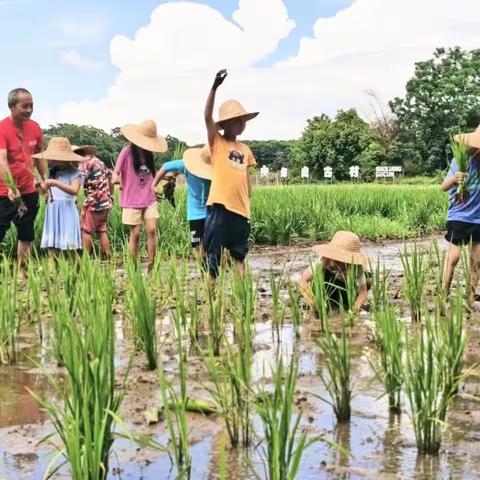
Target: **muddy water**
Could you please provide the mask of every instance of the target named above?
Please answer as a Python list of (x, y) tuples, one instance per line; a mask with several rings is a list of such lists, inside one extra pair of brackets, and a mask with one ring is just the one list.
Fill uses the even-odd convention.
[[(381, 387), (374, 379), (368, 360), (371, 351), (368, 340), (368, 313), (362, 312), (353, 334), (353, 375), (355, 396), (352, 402), (352, 418), (350, 424), (338, 425), (331, 408), (310, 393), (326, 396), (318, 375), (326, 365), (315, 342), (319, 326), (313, 318), (306, 318), (301, 328), (301, 338), (297, 340), (292, 326), (287, 323), (280, 331), (280, 343), (272, 331), (268, 313), (272, 301), (267, 278), (272, 271), (290, 276), (308, 265), (309, 250), (283, 249), (262, 249), (251, 256), (250, 263), (255, 274), (259, 276), (259, 309), (255, 331), (253, 375), (258, 382), (273, 363), (278, 349), (287, 360), (294, 354), (299, 361), (299, 377), (295, 400), (297, 405), (303, 405), (305, 413), (302, 426), (313, 435), (325, 435), (352, 453), (344, 456), (324, 442), (317, 442), (308, 449), (302, 462), (299, 479), (408, 479), (480, 478), (480, 405), (471, 400), (471, 396), (480, 396), (480, 376), (471, 374), (462, 385), (460, 395), (451, 410), (440, 456), (425, 457), (417, 455), (412, 427), (406, 412), (399, 416), (389, 415)], [(53, 429), (31, 398), (26, 387), (44, 396), (54, 395), (41, 368), (45, 368), (54, 375), (63, 375), (49, 355), (48, 345), (39, 346), (34, 331), (21, 340), (26, 343), (19, 367), (0, 367), (0, 479), (41, 479), (52, 459), (50, 446), (36, 444)], [(146, 425), (144, 409), (161, 404), (156, 373), (144, 371), (143, 362), (139, 357), (130, 375), (128, 392), (121, 413), (131, 434), (150, 434), (163, 443), (167, 438), (164, 422), (153, 425)], [(221, 419), (191, 413), (188, 418), (191, 429), (193, 479), (219, 479), (220, 452), (227, 443)], [(115, 444), (109, 479), (151, 479), (176, 478), (167, 455), (150, 449), (140, 448), (126, 440), (118, 440)], [(368, 244), (365, 250), (373, 258), (379, 257), (392, 271), (392, 290), (398, 289), (401, 282), (401, 264), (398, 253), (403, 244), (388, 243), (383, 245)], [(192, 354), (188, 359), (189, 387), (192, 396), (208, 398), (204, 386), (205, 372), (200, 359)], [(226, 451), (227, 476), (232, 479), (253, 479), (243, 458), (247, 451)], [(470, 342), (466, 357), (469, 366), (477, 362), (480, 343), (478, 317), (469, 323)], [(162, 352), (168, 378), (176, 380), (175, 346), (167, 343)], [(117, 319), (117, 330), (119, 358), (117, 363), (120, 374), (125, 368), (127, 353), (123, 340), (122, 320)], [(264, 477), (260, 449), (249, 451), (251, 463), (259, 475)], [(69, 478), (68, 468), (64, 468), (54, 478)]]

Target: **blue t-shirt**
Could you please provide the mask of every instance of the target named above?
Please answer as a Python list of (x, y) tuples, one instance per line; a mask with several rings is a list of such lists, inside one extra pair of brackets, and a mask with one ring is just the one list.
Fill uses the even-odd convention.
[[(458, 185), (454, 184), (450, 190), (450, 202), (447, 215), (447, 221), (459, 221), (471, 223), (480, 224), (480, 160), (477, 158), (473, 158), (470, 162), (467, 173), (468, 173), (468, 178), (466, 183), (469, 195), (468, 200), (463, 203), (455, 203), (455, 199), (454, 196)], [(451, 162), (451, 166), (446, 178), (453, 176), (459, 169), (454, 158)]]
[(182, 159), (167, 162), (163, 165), (163, 169), (167, 172), (177, 171), (182, 173), (185, 175), (188, 187), (187, 202), (187, 220), (200, 220), (206, 218), (207, 211), (206, 204), (208, 198), (211, 182), (210, 180), (203, 179), (194, 175), (187, 170)]

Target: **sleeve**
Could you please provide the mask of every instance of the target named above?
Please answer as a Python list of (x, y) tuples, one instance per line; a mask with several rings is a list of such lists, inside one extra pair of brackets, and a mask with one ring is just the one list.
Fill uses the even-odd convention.
[(80, 168), (78, 168), (74, 174), (73, 172), (70, 181), (70, 183), (74, 182), (72, 181), (78, 178), (80, 180), (80, 184), (83, 185), (85, 178)]
[(246, 159), (247, 157), (246, 165), (247, 167), (254, 166), (257, 164), (256, 160), (250, 148), (248, 146), (246, 154), (247, 152)]
[(219, 143), (223, 141), (223, 137), (217, 132), (216, 136), (215, 134), (214, 142), (213, 146), (210, 147), (210, 161), (209, 163), (213, 165), (214, 162), (216, 157), (219, 144)]
[(175, 160), (174, 160), (164, 163), (162, 167), (165, 171), (166, 172), (178, 171), (182, 173), (185, 173), (185, 166), (183, 160), (179, 159)]
[(120, 153), (117, 159), (116, 164), (114, 168), (114, 171), (121, 174), (124, 169), (125, 161), (125, 159), (127, 155), (127, 148), (124, 148)]

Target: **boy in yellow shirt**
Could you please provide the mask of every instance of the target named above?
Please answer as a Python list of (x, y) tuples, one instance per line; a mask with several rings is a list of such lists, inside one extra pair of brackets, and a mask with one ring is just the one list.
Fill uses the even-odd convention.
[[(210, 191), (207, 203), (207, 215), (205, 223), (204, 238), (206, 253), (206, 261), (213, 283), (217, 277), (223, 249), (228, 250), (235, 263), (239, 275), (244, 275), (244, 261), (248, 251), (248, 240), (250, 232), (250, 187), (249, 168), (257, 164), (249, 147), (237, 141), (237, 137), (243, 133), (247, 121), (256, 117), (258, 112), (248, 113), (237, 100), (230, 100), (223, 103), (219, 110), (219, 118), (216, 123), (213, 119), (213, 112), (216, 90), (223, 82), (227, 75), (227, 70), (221, 70), (217, 73), (207, 100), (204, 113), (208, 136), (208, 142), (210, 149), (210, 157), (213, 171)], [(223, 129), (223, 135), (218, 132)]]

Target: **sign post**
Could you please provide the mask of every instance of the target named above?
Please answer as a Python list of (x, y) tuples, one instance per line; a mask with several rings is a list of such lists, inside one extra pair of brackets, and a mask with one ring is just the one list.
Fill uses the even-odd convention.
[(333, 179), (333, 170), (331, 167), (327, 166), (328, 167), (324, 167), (324, 178), (330, 180), (331, 183)]
[(358, 180), (360, 175), (359, 168), (359, 166), (351, 166), (349, 169), (349, 174), (351, 179), (354, 180)]
[(381, 178), (390, 178), (394, 179), (396, 173), (401, 173), (402, 171), (402, 167), (400, 166), (379, 166), (381, 167), (376, 167), (375, 174), (376, 179)]
[(286, 167), (282, 167), (280, 171), (280, 177), (282, 181), (282, 183), (286, 183), (288, 176), (288, 169)]
[(309, 167), (305, 166), (301, 168), (301, 176), (302, 180), (308, 181), (309, 179)]

